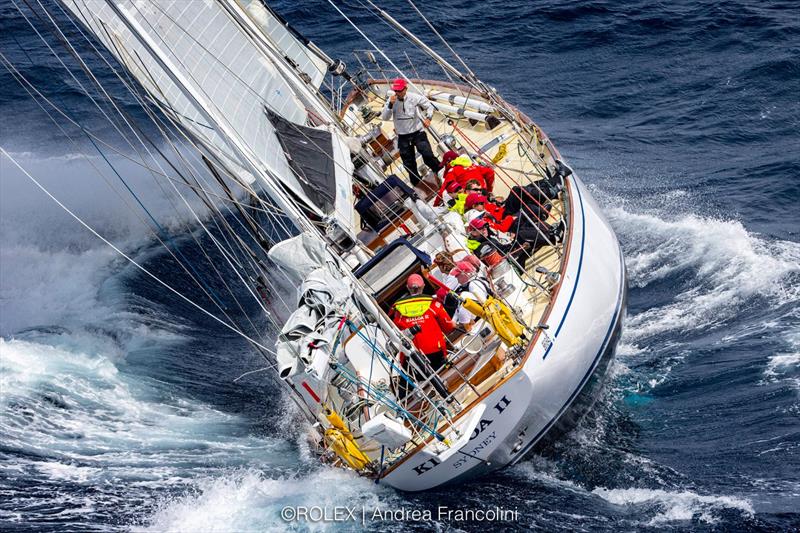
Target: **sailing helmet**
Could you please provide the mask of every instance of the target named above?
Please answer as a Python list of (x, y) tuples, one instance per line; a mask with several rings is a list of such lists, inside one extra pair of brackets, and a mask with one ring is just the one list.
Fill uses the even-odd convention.
[(407, 88), (407, 83), (405, 79), (401, 78), (398, 78), (394, 80), (392, 84), (391, 89), (397, 92), (401, 91)]
[(425, 284), (423, 279), (421, 275), (414, 273), (416, 274), (412, 274), (408, 277), (406, 285), (408, 289), (417, 288), (423, 288)]

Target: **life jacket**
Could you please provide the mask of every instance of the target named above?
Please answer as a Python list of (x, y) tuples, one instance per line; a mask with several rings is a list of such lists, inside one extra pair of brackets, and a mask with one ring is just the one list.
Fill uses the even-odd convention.
[(418, 350), (424, 354), (442, 353), (446, 356), (446, 340), (444, 335), (454, 329), (455, 325), (440, 302), (434, 300), (431, 296), (425, 295), (410, 296), (406, 295), (395, 302), (390, 313), (395, 324), (402, 330), (408, 329), (414, 326), (419, 326), (420, 330), (414, 337), (413, 341)]
[(455, 198), (455, 203), (452, 204), (448, 209), (457, 213), (463, 215), (465, 211), (465, 205), (468, 194), (463, 192), (457, 194)]

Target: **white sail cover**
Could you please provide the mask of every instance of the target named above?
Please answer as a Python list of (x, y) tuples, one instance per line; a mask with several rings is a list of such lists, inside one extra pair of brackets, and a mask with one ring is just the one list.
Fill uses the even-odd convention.
[[(325, 210), (309, 199), (297, 177), (292, 171), (272, 125), (266, 114), (266, 108), (296, 125), (307, 125), (307, 109), (271, 58), (261, 50), (231, 17), (224, 3), (208, 0), (63, 0), (64, 4), (140, 82), (155, 101), (221, 163), (247, 183), (253, 183), (253, 168), (269, 176), (319, 214), (332, 211), (333, 207)], [(349, 223), (347, 214), (339, 213)]]

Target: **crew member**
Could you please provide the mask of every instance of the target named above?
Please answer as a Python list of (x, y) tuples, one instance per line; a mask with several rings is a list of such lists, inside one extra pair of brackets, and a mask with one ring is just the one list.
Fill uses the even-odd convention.
[(482, 165), (474, 164), (468, 155), (463, 154), (449, 161), (449, 166), (443, 178), (445, 187), (449, 182), (456, 182), (465, 187), (470, 180), (478, 180), (480, 187), (485, 193), (492, 193), (495, 177), (495, 173), (493, 169)]
[(515, 220), (513, 216), (504, 216), (504, 209), (502, 206), (490, 201), (486, 196), (476, 193), (470, 193), (465, 200), (465, 210), (464, 217), (467, 223), (471, 222), (473, 219), (481, 217), (488, 223), (491, 228), (501, 232), (508, 232)]
[[(425, 96), (407, 91), (407, 83), (405, 79), (399, 78), (393, 81), (391, 88), (394, 92), (387, 101), (381, 114), (381, 120), (387, 120), (392, 116), (395, 130), (398, 136), (398, 149), (405, 169), (413, 186), (417, 186), (422, 180), (418, 170), (416, 158), (416, 150), (420, 153), (426, 165), (435, 173), (441, 169), (441, 163), (433, 153), (426, 134), (423, 129), (429, 127), (431, 118), (433, 114), (433, 107), (431, 103)], [(424, 118), (420, 117), (419, 111), (424, 112)]]
[(440, 302), (436, 301), (430, 296), (422, 294), (425, 284), (424, 280), (420, 274), (411, 274), (408, 279), (406, 286), (409, 293), (397, 300), (393, 306), (390, 313), (394, 323), (402, 330), (409, 329), (414, 336), (413, 340), (414, 344), (419, 351), (427, 357), (435, 372), (442, 367), (446, 361), (447, 349), (445, 334), (449, 333), (456, 327), (453, 321), (448, 315)]

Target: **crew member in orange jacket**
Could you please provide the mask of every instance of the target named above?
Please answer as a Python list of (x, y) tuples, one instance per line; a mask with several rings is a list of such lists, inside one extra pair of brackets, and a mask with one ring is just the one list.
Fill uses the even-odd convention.
[(408, 294), (397, 300), (392, 307), (390, 314), (395, 324), (402, 330), (409, 329), (414, 335), (413, 340), (414, 344), (420, 352), (426, 355), (434, 371), (440, 369), (446, 361), (447, 352), (445, 334), (454, 330), (456, 326), (445, 310), (441, 303), (435, 300), (431, 296), (422, 294), (425, 284), (423, 278), (418, 274), (411, 274), (407, 281)]

